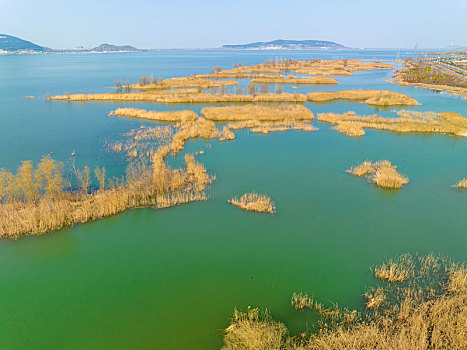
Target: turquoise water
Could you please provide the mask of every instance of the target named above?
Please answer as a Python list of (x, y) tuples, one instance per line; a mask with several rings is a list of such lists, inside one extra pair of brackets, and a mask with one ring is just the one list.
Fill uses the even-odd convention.
[[(404, 135), (370, 130), (360, 139), (346, 137), (315, 121), (319, 131), (274, 133), (266, 136), (240, 131), (232, 142), (190, 141), (183, 152), (207, 151), (197, 158), (218, 178), (209, 192), (210, 200), (164, 210), (140, 209), (42, 236), (0, 241), (0, 349), (84, 348), (89, 349), (216, 349), (222, 345), (222, 333), (235, 306), (244, 310), (249, 306), (270, 308), (275, 319), (285, 322), (293, 334), (307, 330), (314, 318), (309, 314), (295, 312), (289, 304), (293, 291), (313, 293), (322, 303), (332, 301), (351, 308), (361, 308), (364, 287), (373, 282), (368, 268), (386, 258), (406, 253), (441, 253), (463, 262), (467, 245), (467, 194), (449, 188), (459, 179), (467, 176), (467, 139), (438, 135)], [(115, 79), (132, 80), (144, 75), (167, 77), (206, 73), (215, 65), (230, 68), (234, 63), (255, 64), (270, 58), (361, 58), (394, 59), (397, 52), (387, 51), (167, 51), (135, 54), (14, 56), (0, 57), (0, 167), (14, 169), (25, 159), (39, 160), (41, 156), (52, 152), (53, 157), (68, 164), (74, 149), (78, 165), (106, 166), (111, 175), (122, 176), (127, 161), (106, 151), (107, 142), (122, 138), (121, 133), (153, 122), (107, 116), (110, 110), (124, 106), (165, 110), (191, 108), (198, 112), (204, 106), (171, 106), (148, 103), (75, 103), (42, 100), (48, 94), (107, 91)], [(380, 70), (356, 73), (349, 77), (336, 77), (340, 83), (335, 86), (284, 88), (288, 91), (338, 90), (356, 88), (386, 89), (406, 93), (421, 103), (415, 110), (452, 111), (467, 115), (467, 101), (459, 97), (386, 83), (393, 71)], [(411, 179), (407, 187), (397, 192), (378, 189), (365, 180), (347, 175), (343, 170), (366, 159), (390, 159)], [(275, 216), (246, 213), (227, 204), (226, 199), (249, 191), (267, 192), (275, 201), (278, 212)], [(306, 104), (314, 113), (355, 111), (360, 114), (379, 113), (390, 116), (394, 109), (379, 111), (360, 103), (340, 101), (328, 104)], [(37, 97), (32, 100), (22, 98), (30, 95)]]

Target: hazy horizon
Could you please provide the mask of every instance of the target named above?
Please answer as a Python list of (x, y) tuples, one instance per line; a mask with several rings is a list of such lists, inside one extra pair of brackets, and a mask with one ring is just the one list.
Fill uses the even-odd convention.
[(0, 0), (0, 33), (16, 36), (39, 45), (55, 49), (65, 49), (79, 46), (94, 47), (104, 43), (119, 45), (130, 45), (145, 49), (214, 48), (227, 44), (239, 44), (280, 39), (293, 40), (323, 40), (332, 41), (352, 48), (412, 48), (417, 44), (419, 48), (447, 48), (452, 44), (456, 46), (467, 46), (467, 22), (463, 19), (467, 9), (467, 2), (462, 0), (452, 0), (447, 7), (434, 0), (421, 1), (415, 0), (405, 2), (401, 0), (373, 2), (368, 0), (354, 1), (335, 0), (326, 2), (298, 0), (287, 2), (258, 0), (227, 2), (217, 2), (210, 0), (195, 4), (186, 0), (160, 1), (139, 0), (129, 3), (122, 0), (93, 2), (89, 0), (62, 2), (55, 0), (36, 2), (24, 0)]

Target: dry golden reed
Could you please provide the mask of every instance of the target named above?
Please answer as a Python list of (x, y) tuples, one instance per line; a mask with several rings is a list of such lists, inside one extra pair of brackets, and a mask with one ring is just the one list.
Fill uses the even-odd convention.
[(401, 174), (397, 171), (397, 166), (393, 165), (389, 161), (385, 160), (381, 160), (373, 163), (369, 161), (366, 161), (356, 166), (346, 170), (346, 172), (355, 176), (367, 176), (368, 180), (378, 186), (383, 188), (394, 189), (398, 189), (406, 185), (409, 181), (408, 177)]
[(350, 75), (355, 72), (361, 70), (384, 69), (391, 69), (396, 68), (392, 65), (387, 63), (377, 62), (371, 62), (364, 64), (359, 60), (350, 60), (346, 59), (340, 60), (320, 60), (316, 59), (312, 60), (301, 60), (285, 59), (283, 60), (279, 60), (267, 61), (261, 64), (250, 66), (238, 66), (229, 70), (218, 70), (215, 74), (218, 76), (223, 75), (231, 77), (235, 77), (239, 74), (264, 73), (278, 73), (290, 71), (294, 71), (301, 74), (320, 75)]
[[(285, 350), (379, 350), (394, 349), (413, 350), (438, 349), (455, 350), (467, 348), (467, 271), (464, 265), (455, 264), (443, 258), (430, 255), (426, 257), (409, 258), (413, 263), (407, 278), (402, 282), (384, 282), (385, 286), (371, 287), (365, 294), (363, 311), (342, 309), (336, 306), (326, 309), (320, 304), (312, 309), (318, 313), (319, 321), (312, 325), (312, 330), (297, 336), (291, 336), (284, 324), (273, 320), (268, 312), (263, 313), (258, 309), (249, 309), (244, 313), (235, 310), (231, 323), (224, 333), (224, 350), (280, 349)], [(298, 310), (309, 302), (307, 298), (301, 303), (300, 295), (294, 294), (297, 299)], [(408, 259), (406, 255), (402, 260)]]
[(254, 95), (232, 94), (217, 94), (205, 92), (193, 91), (183, 92), (164, 90), (158, 93), (148, 92), (113, 93), (91, 94), (74, 94), (49, 97), (48, 100), (83, 101), (134, 101), (155, 102), (169, 104), (201, 104), (205, 103), (242, 102), (285, 102), (302, 103), (306, 102), (306, 96), (302, 94), (280, 93), (282, 94), (260, 94)]
[(158, 82), (151, 82), (149, 78), (145, 79), (144, 78), (140, 79), (146, 83), (133, 84), (129, 86), (130, 89), (162, 89), (183, 88), (194, 87), (203, 89), (214, 88), (222, 86), (230, 86), (237, 85), (239, 81), (231, 80), (217, 81), (213, 80), (209, 80), (203, 79), (198, 76), (191, 77), (187, 76), (188, 77), (179, 77), (167, 79), (162, 80)]
[(321, 91), (311, 92), (307, 94), (307, 100), (311, 102), (329, 102), (339, 100), (345, 100), (362, 101), (368, 105), (379, 106), (415, 106), (419, 104), (416, 100), (406, 95), (400, 93), (384, 90), (345, 90), (341, 91)]
[(337, 84), (337, 80), (333, 78), (329, 77), (321, 76), (313, 76), (301, 78), (296, 78), (292, 76), (284, 77), (276, 77), (270, 76), (272, 77), (253, 77), (252, 80), (253, 83), (268, 84), (284, 84), (307, 85), (330, 85)]
[(314, 116), (310, 110), (301, 105), (282, 105), (274, 106), (254, 105), (249, 105), (216, 107), (207, 107), (203, 108), (201, 114), (207, 119), (219, 122), (230, 121), (246, 121), (250, 120), (269, 121), (292, 120), (313, 120)]
[(267, 212), (273, 214), (276, 212), (274, 203), (269, 196), (253, 193), (248, 193), (239, 198), (235, 197), (228, 201), (231, 204), (247, 211), (253, 211), (262, 213)]
[(180, 121), (197, 120), (198, 116), (195, 112), (191, 110), (169, 111), (149, 111), (141, 109), (131, 108), (119, 108), (109, 113), (109, 116), (118, 116), (136, 118), (152, 120), (158, 121), (175, 122)]
[(364, 129), (386, 130), (401, 133), (412, 133), (416, 132), (429, 133), (439, 133), (457, 136), (467, 137), (467, 118), (459, 114), (451, 112), (442, 112), (438, 113), (432, 112), (427, 112), (407, 111), (403, 110), (397, 112), (398, 117), (396, 118), (373, 116), (358, 116), (353, 112), (349, 112), (341, 114), (333, 113), (322, 113), (317, 115), (318, 121), (334, 124), (336, 125), (335, 129), (344, 134), (350, 136), (361, 136), (365, 134)]
[[(22, 235), (40, 235), (50, 231), (116, 214), (128, 209), (152, 205), (163, 207), (199, 200), (206, 200), (205, 189), (215, 178), (207, 174), (206, 169), (190, 155), (185, 156), (185, 169), (172, 169), (164, 164), (164, 158), (168, 155), (169, 147), (162, 147), (153, 154), (151, 167), (145, 167), (144, 163), (137, 167), (129, 165), (126, 181), (105, 181), (105, 169), (96, 168), (95, 173), (100, 185), (98, 190), (90, 190), (91, 180), (90, 169), (86, 166), (83, 171), (74, 169), (80, 190), (71, 192), (65, 191), (66, 183), (63, 176), (63, 164), (45, 156), (35, 169), (31, 161), (26, 161), (20, 166), (15, 175), (4, 169), (0, 170), (0, 237), (16, 238)], [(158, 197), (161, 202), (156, 202)]]
[(465, 189), (467, 189), (467, 178), (464, 178), (460, 180), (457, 184), (453, 185), (454, 188)]

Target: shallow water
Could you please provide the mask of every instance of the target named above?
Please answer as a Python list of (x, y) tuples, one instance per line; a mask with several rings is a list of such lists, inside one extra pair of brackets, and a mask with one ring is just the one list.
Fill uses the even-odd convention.
[[(285, 322), (293, 334), (311, 327), (312, 315), (294, 311), (289, 304), (293, 291), (308, 292), (324, 303), (332, 301), (351, 308), (361, 308), (364, 287), (373, 282), (368, 267), (403, 253), (439, 253), (464, 261), (467, 242), (467, 194), (448, 187), (467, 174), (467, 139), (438, 135), (406, 135), (370, 130), (360, 139), (346, 137), (315, 121), (319, 131), (274, 133), (266, 136), (240, 131), (233, 142), (190, 141), (183, 152), (207, 151), (197, 158), (218, 178), (209, 192), (211, 200), (163, 210), (141, 209), (43, 236), (0, 241), (0, 349), (69, 348), (97, 348), (216, 349), (222, 345), (222, 333), (235, 306), (244, 310), (249, 306), (269, 307), (275, 319)], [(203, 106), (171, 106), (148, 103), (73, 103), (41, 100), (47, 94), (106, 91), (116, 78), (134, 80), (144, 75), (167, 77), (206, 73), (216, 64), (229, 69), (233, 63), (256, 64), (273, 57), (310, 58), (361, 58), (394, 59), (397, 52), (387, 51), (165, 51), (150, 53), (76, 55), (0, 56), (0, 167), (15, 168), (25, 159), (39, 160), (41, 156), (52, 152), (55, 159), (68, 163), (74, 149), (78, 165), (106, 166), (110, 175), (121, 176), (127, 162), (106, 150), (106, 143), (120, 138), (122, 133), (153, 122), (107, 116), (110, 110), (124, 106), (165, 110), (191, 108), (199, 112)], [(467, 115), (467, 101), (459, 97), (411, 87), (403, 87), (385, 82), (393, 71), (380, 70), (356, 73), (349, 77), (336, 77), (340, 84), (333, 86), (285, 86), (286, 91), (336, 90), (357, 88), (388, 89), (408, 94), (422, 103), (415, 110), (452, 111)], [(347, 175), (344, 170), (366, 159), (390, 159), (410, 178), (410, 184), (399, 192), (381, 190), (362, 179)], [(225, 200), (248, 191), (266, 192), (274, 199), (278, 212), (275, 216), (246, 213), (227, 204)], [(314, 113), (355, 111), (362, 114), (394, 115), (394, 109), (379, 111), (362, 103), (337, 101), (329, 104), (306, 104)], [(30, 95), (37, 96), (32, 100), (22, 98)]]

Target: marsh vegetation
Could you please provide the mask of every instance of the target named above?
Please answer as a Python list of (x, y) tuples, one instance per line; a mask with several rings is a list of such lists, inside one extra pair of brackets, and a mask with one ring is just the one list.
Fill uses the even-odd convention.
[[(304, 294), (293, 294), (292, 299), (292, 306), (318, 316), (319, 320), (314, 323), (311, 330), (300, 335), (291, 335), (284, 324), (273, 319), (267, 309), (249, 308), (244, 312), (235, 310), (234, 315), (224, 333), (224, 350), (274, 349), (281, 350), (324, 350), (361, 349), (366, 350), (405, 349), (409, 350), (432, 349), (463, 349), (467, 347), (467, 271), (466, 266), (436, 255), (414, 256), (405, 255), (372, 269), (376, 272), (386, 271), (389, 266), (401, 266), (399, 273), (403, 273), (404, 278), (388, 279), (384, 273), (383, 279), (367, 289), (360, 310), (350, 310), (341, 308), (334, 304), (328, 308)], [(377, 273), (376, 278), (381, 278)]]
[(356, 166), (355, 166), (345, 171), (350, 174), (358, 177), (365, 176), (369, 181), (373, 183), (377, 186), (384, 188), (393, 189), (398, 189), (406, 185), (409, 181), (408, 177), (401, 174), (397, 171), (397, 166), (393, 165), (389, 161), (385, 160), (381, 160), (376, 162), (366, 161)]
[(247, 193), (238, 198), (234, 197), (227, 202), (242, 209), (246, 211), (252, 211), (262, 213), (266, 212), (272, 214), (276, 213), (275, 205), (269, 196), (261, 194), (253, 193)]
[(339, 100), (361, 101), (369, 105), (376, 106), (415, 106), (419, 104), (415, 99), (403, 94), (385, 90), (346, 90), (342, 91), (321, 91), (311, 92), (307, 94), (307, 100), (311, 102), (329, 102)]
[(353, 112), (349, 112), (341, 114), (333, 113), (323, 113), (316, 115), (319, 121), (337, 125), (335, 129), (345, 135), (359, 137), (365, 134), (364, 129), (386, 130), (401, 133), (413, 133), (417, 132), (446, 134), (454, 136), (467, 136), (467, 118), (459, 114), (452, 112), (442, 112), (438, 113), (432, 112), (407, 111), (403, 110), (397, 112), (397, 118), (373, 116), (358, 116)]

